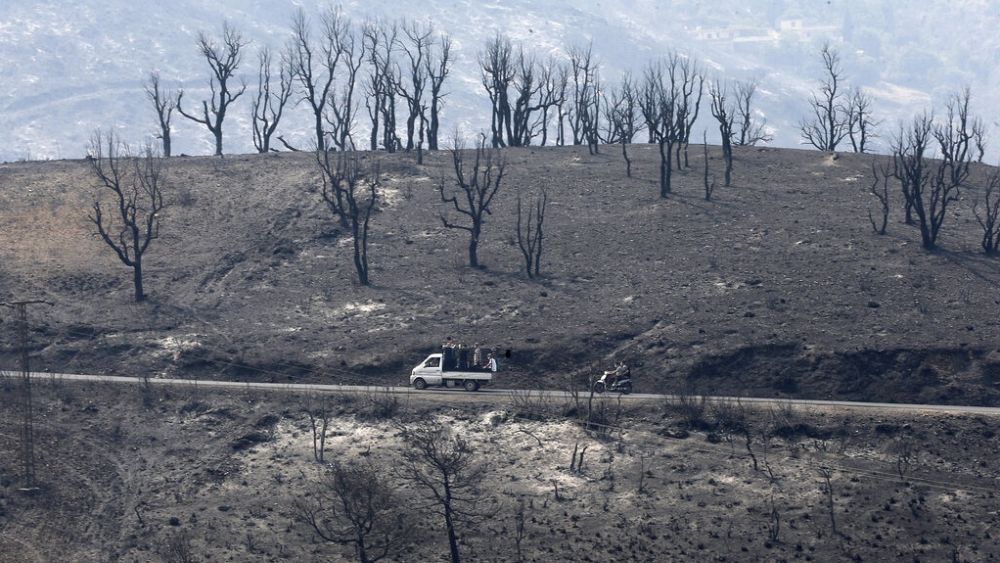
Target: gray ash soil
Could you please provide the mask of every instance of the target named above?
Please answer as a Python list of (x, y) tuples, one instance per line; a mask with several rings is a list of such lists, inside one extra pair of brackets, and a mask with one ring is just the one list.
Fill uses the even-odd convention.
[[(449, 553), (441, 516), (425, 508), (426, 489), (396, 471), (407, 444), (399, 429), (435, 420), (466, 440), (476, 465), (483, 469), (475, 507), (488, 517), (459, 524), (458, 535), (464, 561), (517, 561), (517, 506), (525, 505), (521, 560), (537, 562), (586, 561), (995, 561), (999, 552), (997, 488), (1000, 472), (992, 454), (1000, 447), (998, 417), (868, 412), (811, 412), (804, 407), (775, 411), (745, 411), (737, 404), (707, 406), (623, 405), (607, 396), (595, 399), (593, 415), (613, 428), (583, 430), (584, 406), (569, 401), (509, 400), (490, 405), (439, 406), (377, 394), (316, 396), (111, 384), (46, 382), (36, 385), (36, 452), (40, 490), (31, 496), (19, 492), (17, 392), (6, 380), (0, 383), (0, 561), (182, 561), (179, 545), (196, 561), (351, 561), (351, 547), (322, 542), (300, 518), (295, 506), (320, 490), (327, 466), (314, 460), (311, 421), (303, 409), (323, 402), (332, 414), (325, 445), (327, 462), (366, 461), (391, 481), (401, 516), (416, 527), (387, 561), (441, 561)], [(830, 469), (836, 533), (832, 528), (822, 468)], [(751, 432), (752, 450), (732, 424), (737, 421)], [(574, 450), (586, 451), (580, 470), (570, 466)]]
[[(971, 185), (949, 212), (937, 253), (922, 250), (916, 227), (903, 225), (897, 193), (887, 236), (874, 236), (867, 222), (869, 157), (757, 148), (737, 150), (733, 187), (718, 189), (712, 202), (702, 199), (700, 147), (691, 149), (691, 169), (675, 174), (674, 195), (658, 198), (655, 147), (634, 145), (634, 178), (626, 178), (619, 150), (607, 146), (591, 157), (583, 147), (504, 149), (509, 171), (486, 224), (480, 252), (483, 270), (466, 267), (466, 233), (443, 229), (435, 183), (451, 171), (447, 152), (428, 154), (422, 167), (409, 154), (379, 155), (385, 175), (382, 209), (373, 220), (370, 255), (373, 288), (355, 283), (349, 238), (340, 232), (319, 198), (317, 169), (310, 154), (178, 158), (170, 160), (169, 184), (173, 203), (163, 218), (164, 238), (155, 244), (146, 261), (148, 304), (131, 304), (130, 274), (92, 234), (85, 216), (97, 187), (84, 161), (0, 164), (0, 297), (46, 298), (57, 306), (35, 311), (36, 368), (57, 371), (290, 381), (405, 384), (408, 370), (448, 336), (513, 351), (502, 363), (498, 386), (564, 388), (620, 358), (631, 362), (640, 392), (674, 391), (915, 402), (997, 404), (1000, 396), (999, 260), (980, 254), (978, 226), (971, 210), (985, 168), (974, 169)], [(549, 197), (541, 281), (527, 279), (514, 237), (514, 202), (518, 191), (528, 198), (544, 187)], [(11, 319), (0, 322), (0, 364), (13, 367)], [(711, 147), (711, 167), (721, 169), (718, 147)]]

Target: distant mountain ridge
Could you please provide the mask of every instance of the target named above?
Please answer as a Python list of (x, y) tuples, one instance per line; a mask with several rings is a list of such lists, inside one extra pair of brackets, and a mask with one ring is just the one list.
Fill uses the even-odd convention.
[[(639, 71), (646, 62), (674, 48), (689, 52), (722, 77), (761, 79), (760, 109), (770, 123), (778, 146), (798, 146), (797, 122), (806, 112), (806, 97), (819, 75), (818, 46), (828, 40), (841, 51), (849, 82), (866, 88), (876, 97), (876, 110), (889, 130), (897, 119), (928, 106), (965, 85), (972, 86), (976, 108), (991, 126), (997, 119), (985, 111), (1000, 104), (1000, 42), (993, 31), (1000, 26), (1000, 10), (986, 0), (930, 0), (908, 10), (892, 0), (834, 0), (822, 3), (800, 0), (699, 1), (603, 0), (590, 2), (507, 0), (343, 1), (344, 11), (354, 19), (406, 17), (428, 20), (454, 38), (456, 62), (446, 87), (450, 93), (442, 116), (444, 133), (459, 125), (468, 132), (488, 127), (488, 103), (479, 81), (476, 54), (485, 40), (500, 30), (541, 56), (560, 53), (566, 46), (593, 41), (605, 81), (615, 82), (623, 69)], [(127, 1), (9, 0), (0, 5), (0, 160), (81, 157), (94, 128), (115, 126), (125, 140), (140, 141), (154, 133), (153, 117), (140, 85), (149, 71), (158, 70), (168, 86), (182, 85), (193, 102), (207, 92), (207, 68), (193, 46), (197, 32), (217, 33), (226, 17), (254, 41), (241, 70), (252, 90), (255, 83), (255, 50), (262, 45), (278, 47), (287, 39), (290, 17), (299, 4), (311, 15), (318, 11), (320, 2), (221, 0), (210, 5), (190, 0), (171, 2)], [(240, 100), (225, 124), (227, 152), (252, 152), (248, 95)], [(179, 117), (175, 119), (175, 153), (204, 154), (211, 152), (211, 136), (200, 126)], [(308, 142), (307, 108), (293, 107), (279, 132), (289, 140)], [(706, 110), (696, 127), (718, 136)], [(357, 125), (359, 132), (367, 128), (363, 110)]]

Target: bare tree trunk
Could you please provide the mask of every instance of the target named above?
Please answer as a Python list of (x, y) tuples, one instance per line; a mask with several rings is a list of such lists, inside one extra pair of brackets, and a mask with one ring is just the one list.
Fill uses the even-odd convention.
[(146, 298), (143, 286), (143, 278), (141, 256), (135, 260), (135, 264), (133, 268), (134, 290), (134, 298), (136, 302), (143, 302)]
[[(490, 213), (490, 205), (500, 187), (507, 165), (499, 150), (486, 148), (484, 135), (476, 149), (472, 169), (468, 171), (464, 162), (461, 141), (456, 139), (454, 147), (451, 151), (455, 176), (455, 186), (458, 190), (445, 195), (445, 183), (443, 178), (437, 187), (442, 203), (451, 204), (454, 211), (468, 218), (470, 225), (463, 225), (450, 222), (444, 214), (440, 216), (443, 226), (449, 229), (466, 230), (469, 234), (469, 262), (471, 267), (479, 267), (477, 249), (485, 216)], [(459, 195), (466, 204), (465, 208), (459, 204)]]
[(116, 254), (123, 264), (133, 269), (135, 300), (139, 302), (146, 300), (143, 284), (142, 258), (152, 242), (159, 238), (160, 217), (165, 205), (162, 191), (163, 175), (162, 161), (148, 145), (141, 156), (133, 156), (128, 146), (121, 142), (110, 132), (105, 138), (99, 130), (93, 137), (88, 157), (92, 170), (104, 187), (114, 194), (115, 205), (111, 206), (117, 213), (114, 221), (105, 217), (100, 197), (95, 197), (89, 220), (96, 226), (99, 236)]

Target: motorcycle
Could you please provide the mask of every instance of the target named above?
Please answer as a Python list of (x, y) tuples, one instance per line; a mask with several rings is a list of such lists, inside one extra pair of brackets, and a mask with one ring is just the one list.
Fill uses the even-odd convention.
[(615, 375), (615, 371), (605, 371), (600, 379), (593, 384), (593, 391), (598, 394), (608, 391), (616, 391), (626, 395), (632, 392), (632, 388), (631, 376), (629, 372), (613, 381), (609, 382), (608, 378)]

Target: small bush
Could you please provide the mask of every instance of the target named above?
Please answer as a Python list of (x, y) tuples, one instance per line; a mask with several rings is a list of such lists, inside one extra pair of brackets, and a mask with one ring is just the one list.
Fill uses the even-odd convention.
[(394, 418), (401, 411), (402, 405), (397, 394), (387, 391), (381, 392), (369, 392), (363, 395), (361, 401), (361, 417), (372, 420), (386, 420)]
[(708, 420), (708, 405), (706, 397), (702, 396), (697, 396), (687, 393), (682, 393), (676, 396), (676, 400), (667, 400), (664, 405), (665, 414), (672, 414), (678, 416), (683, 426), (688, 429), (697, 430), (710, 430), (714, 428), (713, 424)]

